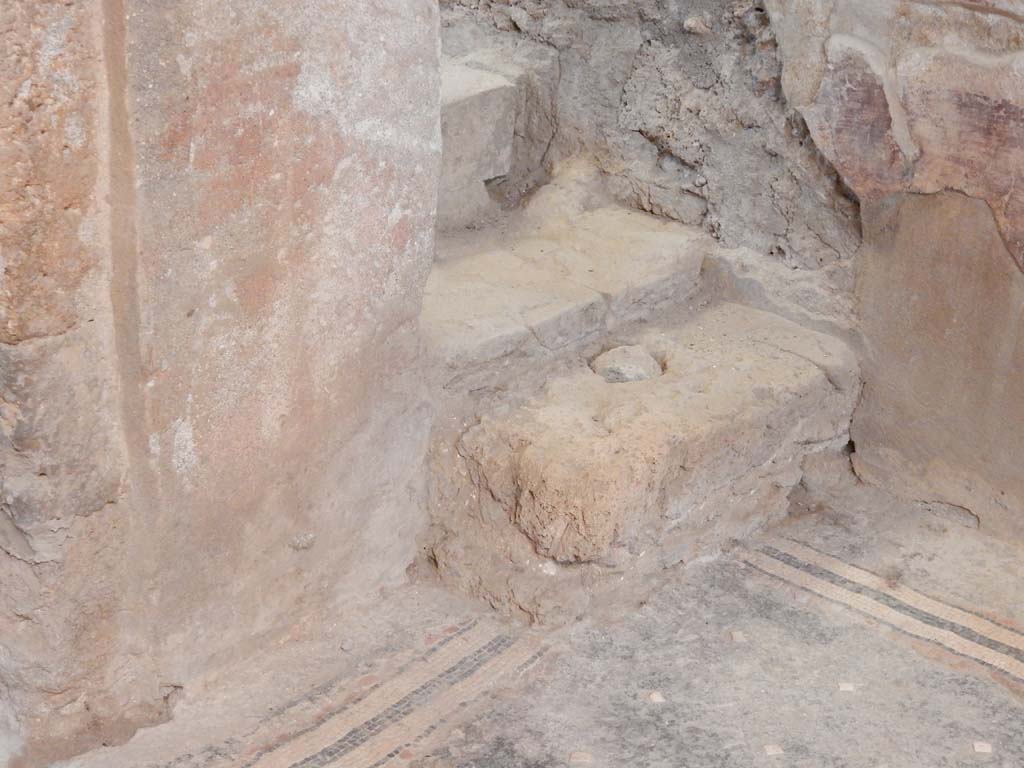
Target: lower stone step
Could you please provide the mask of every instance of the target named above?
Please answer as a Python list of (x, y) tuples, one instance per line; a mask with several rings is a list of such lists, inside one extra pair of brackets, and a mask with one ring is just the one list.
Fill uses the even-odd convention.
[(428, 281), (421, 320), (429, 351), (442, 361), (451, 379), (465, 371), (480, 372), (482, 366), (512, 354), (561, 350), (597, 337), (625, 323), (646, 316), (668, 302), (681, 303), (698, 289), (702, 262), (713, 242), (703, 232), (626, 208), (608, 207), (581, 213), (569, 223), (554, 222), (508, 241), (499, 231), (467, 232), (441, 240), (442, 253)]
[(859, 387), (858, 367), (852, 350), (836, 338), (808, 330), (775, 315), (734, 304), (724, 304), (700, 314), (680, 327), (643, 330), (616, 338), (616, 350), (548, 382), (542, 394), (519, 406), (497, 407), (461, 435), (449, 476), (437, 483), (447, 497), (437, 508), (431, 555), (447, 582), (487, 598), (493, 604), (543, 620), (570, 618), (583, 610), (595, 592), (627, 575), (647, 573), (716, 552), (728, 541), (744, 538), (786, 513), (788, 494), (801, 479), (803, 459), (812, 453), (844, 448)]

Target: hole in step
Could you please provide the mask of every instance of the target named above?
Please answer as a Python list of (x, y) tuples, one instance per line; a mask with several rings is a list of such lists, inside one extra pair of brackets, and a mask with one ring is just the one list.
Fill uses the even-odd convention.
[(663, 375), (663, 363), (642, 346), (636, 345), (628, 345), (613, 348), (603, 353), (590, 362), (591, 369), (609, 383), (627, 383), (648, 380)]

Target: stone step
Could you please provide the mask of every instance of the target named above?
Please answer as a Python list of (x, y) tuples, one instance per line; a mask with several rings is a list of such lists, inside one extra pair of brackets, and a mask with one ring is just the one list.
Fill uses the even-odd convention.
[(630, 572), (643, 574), (714, 553), (731, 540), (742, 539), (786, 514), (788, 494), (801, 479), (803, 461), (809, 454), (844, 448), (860, 385), (856, 357), (845, 343), (769, 313), (734, 304), (721, 304), (676, 327), (641, 329), (615, 338), (616, 351), (548, 381), (542, 393), (522, 404), (496, 405), (458, 438), (457, 455), (466, 466), (454, 469), (449, 489), (451, 518), (437, 527), (432, 555), (444, 577), (454, 585), (543, 620), (579, 612), (603, 581), (616, 581)]
[(560, 69), (558, 54), (553, 47), (516, 37), (494, 36), (491, 30), (461, 26), (443, 28), (442, 101), (443, 165), (438, 226), (442, 232), (480, 225), (498, 215), (498, 210), (517, 207), (536, 187), (548, 181), (547, 159), (557, 126), (556, 103)]
[(502, 358), (563, 350), (598, 338), (625, 323), (645, 318), (665, 304), (683, 302), (698, 289), (701, 265), (713, 242), (701, 231), (628, 209), (608, 206), (556, 221), (504, 242), (506, 235), (497, 231), (467, 232), (439, 242), (440, 255), (427, 284), (421, 321), (428, 348), (444, 365), (449, 379), (464, 371), (479, 371)]
[(511, 171), (518, 98), (515, 84), (503, 75), (471, 66), (458, 61), (446, 60), (442, 67), (442, 166), (439, 196), (438, 227), (443, 230), (465, 227), (495, 211), (496, 207), (489, 196), (485, 182), (505, 176)]

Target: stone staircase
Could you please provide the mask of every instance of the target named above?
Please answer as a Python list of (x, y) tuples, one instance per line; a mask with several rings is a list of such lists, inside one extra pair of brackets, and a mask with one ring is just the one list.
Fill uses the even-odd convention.
[(651, 310), (691, 296), (698, 290), (702, 260), (700, 238), (691, 230), (644, 214), (614, 206), (581, 213), (569, 223), (559, 221), (506, 239), (487, 230), (441, 241), (444, 259), (437, 264), (429, 280), (423, 318), (427, 341), (454, 379), (494, 361), (526, 352), (535, 345), (552, 352), (596, 339), (625, 324), (648, 316)]
[[(722, 290), (721, 265), (735, 261), (708, 233), (622, 207), (605, 194), (601, 178), (582, 159), (566, 165), (514, 207), (488, 189), (525, 164), (510, 126), (530, 123), (515, 78), (475, 69), (465, 61), (495, 61), (486, 53), (446, 65), (444, 112), (445, 157), (437, 261), (427, 286), (421, 323), (441, 405), (430, 456), (432, 525), (424, 553), (444, 581), (506, 610), (550, 623), (571, 619), (592, 607), (595, 597), (633, 588), (651, 572), (711, 555), (784, 516), (807, 455), (844, 449), (860, 383), (856, 357), (843, 340), (739, 302)], [(714, 264), (715, 279), (703, 279), (708, 264)]]

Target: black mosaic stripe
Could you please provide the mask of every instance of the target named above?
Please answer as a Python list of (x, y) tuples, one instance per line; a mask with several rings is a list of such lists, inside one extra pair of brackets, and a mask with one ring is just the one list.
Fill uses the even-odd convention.
[(804, 562), (793, 556), (770, 547), (761, 547), (760, 552), (778, 561), (830, 583), (847, 591), (859, 594), (909, 617), (936, 628), (951, 632), (963, 638), (1001, 654), (1024, 663), (1024, 652), (1018, 649), (995, 640), (974, 630), (907, 604), (892, 596), (849, 580), (824, 568)]
[[(906, 636), (920, 640), (925, 639), (889, 621), (880, 618), (835, 598), (820, 594), (803, 585), (792, 582), (783, 577), (765, 570), (757, 564), (748, 560), (744, 560), (746, 565), (773, 580), (778, 580), (816, 597), (848, 610), (857, 612)], [(989, 668), (998, 673), (1018, 679), (1023, 679), (982, 659), (962, 653), (930, 639), (925, 640), (941, 647), (947, 652), (955, 656)]]
[[(367, 768), (380, 768), (399, 755), (406, 749), (411, 749), (422, 742), (437, 730), (448, 722), (448, 719), (442, 719), (431, 725), (422, 733), (418, 735), (411, 741), (398, 746), (382, 758)], [(462, 702), (457, 706), (461, 710), (467, 706), (468, 702)]]
[(518, 666), (515, 670), (516, 674), (522, 674), (535, 664), (544, 656), (548, 649), (547, 647), (542, 647), (533, 654)]
[[(954, 609), (967, 614), (1012, 633), (1020, 637), (1024, 642), (1024, 634), (1018, 629), (1003, 623), (998, 620), (974, 610), (958, 605), (954, 605), (918, 589), (913, 590), (936, 602), (943, 603)], [(787, 540), (813, 551), (825, 557), (842, 560), (836, 556), (797, 539), (787, 538)], [(859, 566), (847, 562), (846, 564), (880, 578), (880, 576)]]
[(437, 693), (467, 678), (482, 667), (486, 662), (496, 657), (514, 644), (513, 638), (505, 635), (500, 635), (408, 694), (397, 702), (347, 733), (331, 745), (293, 764), (290, 768), (321, 768), (345, 755), (365, 743), (388, 727), (401, 721), (415, 709), (424, 704)]
[[(360, 692), (359, 696), (343, 705), (333, 708), (319, 717), (309, 726), (290, 735), (286, 741), (261, 750), (244, 763), (243, 768), (250, 768), (265, 756), (285, 746), (292, 741), (320, 727), (326, 722), (360, 703), (387, 681), (380, 681)], [(471, 631), (479, 624), (479, 620), (473, 620), (460, 627), (456, 632), (442, 638), (422, 654), (402, 665), (390, 678), (398, 678), (412, 667), (428, 660), (451, 642)], [(339, 676), (304, 695), (278, 708), (269, 716), (260, 722), (265, 723), (302, 703), (327, 694), (343, 679)]]
[[(395, 748), (382, 758), (366, 768), (381, 768), (407, 749), (412, 749), (418, 746), (438, 730), (453, 721), (457, 721), (463, 711), (470, 705), (471, 701), (463, 701), (458, 704), (456, 713), (446, 718), (443, 718), (432, 724), (422, 733), (418, 734), (414, 739)], [(527, 670), (540, 660), (546, 653), (548, 648), (542, 647), (516, 668), (515, 673), (520, 674)]]

